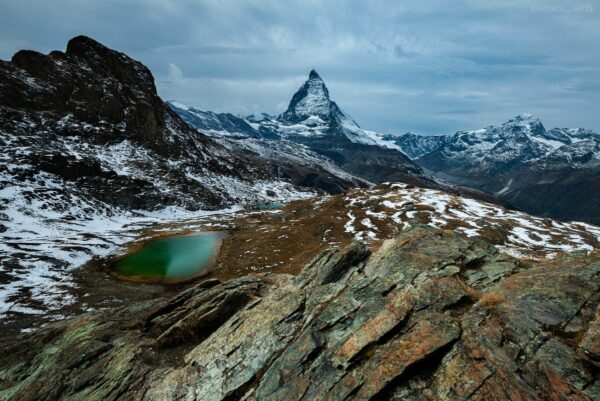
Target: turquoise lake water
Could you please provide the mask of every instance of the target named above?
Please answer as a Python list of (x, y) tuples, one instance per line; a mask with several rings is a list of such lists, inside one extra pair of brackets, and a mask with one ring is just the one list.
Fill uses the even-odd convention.
[(143, 245), (140, 250), (115, 262), (112, 269), (120, 275), (143, 278), (157, 278), (182, 279), (193, 277), (199, 274), (211, 266), (218, 252), (223, 233), (214, 232), (163, 238), (151, 241)]

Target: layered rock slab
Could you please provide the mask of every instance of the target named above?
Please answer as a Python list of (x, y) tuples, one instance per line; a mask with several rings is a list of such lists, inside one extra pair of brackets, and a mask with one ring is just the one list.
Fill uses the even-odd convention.
[(105, 310), (54, 324), (21, 338), (3, 340), (0, 399), (49, 400), (63, 399), (224, 400), (459, 400), (598, 399), (597, 314), (600, 285), (600, 256), (568, 257), (550, 262), (526, 266), (501, 254), (488, 244), (419, 225), (386, 242), (375, 254), (359, 242), (343, 250), (329, 250), (320, 254), (297, 275), (257, 274), (224, 282), (206, 281), (170, 300), (157, 300), (114, 310)]

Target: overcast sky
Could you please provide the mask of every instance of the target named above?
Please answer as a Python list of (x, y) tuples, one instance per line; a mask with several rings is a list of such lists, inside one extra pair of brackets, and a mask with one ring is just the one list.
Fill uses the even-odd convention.
[(517, 114), (529, 112), (539, 117), (547, 128), (584, 126), (600, 132), (600, 0), (408, 1), (364, 1), (304, 0), (300, 1), (84, 0), (0, 0), (0, 59), (8, 60), (19, 49), (26, 48), (44, 52), (65, 48), (68, 39), (79, 34), (85, 34), (146, 64), (153, 72), (161, 96), (208, 110), (245, 114), (261, 112), (278, 113), (284, 110), (295, 91), (307, 77), (309, 70), (314, 67), (327, 83), (332, 98), (364, 128), (389, 133), (448, 133), (460, 129), (473, 129), (502, 122)]

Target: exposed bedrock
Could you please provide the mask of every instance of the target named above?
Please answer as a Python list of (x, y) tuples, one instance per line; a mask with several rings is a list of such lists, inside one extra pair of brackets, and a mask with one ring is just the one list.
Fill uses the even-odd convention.
[(328, 250), (318, 255), (298, 275), (256, 274), (223, 282), (207, 280), (169, 300), (162, 299), (89, 314), (53, 324), (22, 337), (3, 340), (0, 357), (0, 400), (29, 400), (239, 400), (592, 400), (600, 398), (600, 309), (600, 256), (568, 256), (549, 262), (524, 265), (500, 253), (486, 243), (420, 225), (387, 242), (374, 253), (358, 242), (343, 250)]

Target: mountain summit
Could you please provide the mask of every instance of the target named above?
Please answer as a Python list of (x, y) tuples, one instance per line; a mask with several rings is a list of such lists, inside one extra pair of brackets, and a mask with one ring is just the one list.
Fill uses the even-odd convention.
[(546, 130), (541, 121), (536, 117), (528, 113), (523, 113), (511, 119), (503, 124), (499, 127), (489, 129), (487, 131), (498, 132), (506, 137), (515, 134), (540, 136), (545, 134)]
[(309, 74), (309, 79), (313, 79), (313, 78), (317, 79), (321, 79), (320, 75), (319, 75), (315, 69), (312, 69)]
[(301, 122), (311, 118), (319, 118), (325, 122), (332, 123), (345, 124), (350, 123), (351, 126), (358, 127), (358, 125), (348, 116), (342, 112), (335, 102), (330, 99), (328, 88), (323, 80), (316, 70), (312, 69), (309, 74), (309, 78), (298, 90), (293, 96), (286, 111), (279, 116), (278, 120), (286, 123), (293, 124)]

